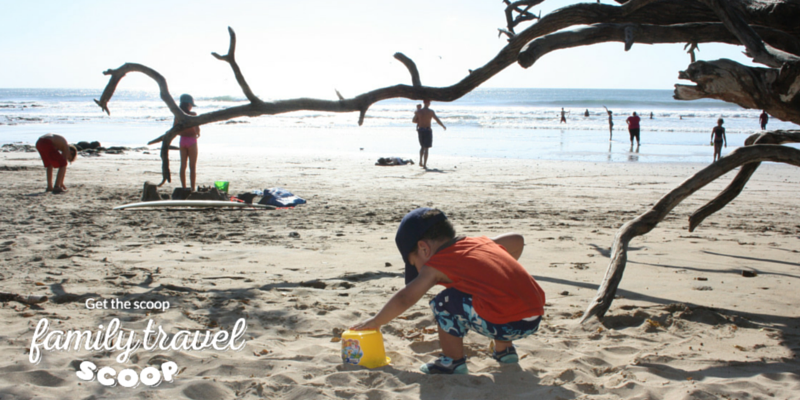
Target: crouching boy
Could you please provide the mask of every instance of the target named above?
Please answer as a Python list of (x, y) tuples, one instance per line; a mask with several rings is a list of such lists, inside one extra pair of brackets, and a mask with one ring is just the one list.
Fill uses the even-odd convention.
[(395, 238), (397, 246), (406, 264), (406, 286), (397, 292), (375, 316), (350, 328), (355, 330), (378, 329), (398, 316), (416, 303), (429, 289), (438, 284), (446, 288), (429, 303), (438, 324), (438, 333), (443, 355), (434, 362), (422, 365), (420, 369), (427, 374), (468, 374), (462, 339), (471, 330), (495, 340), (493, 358), (501, 363), (515, 363), (519, 360), (512, 341), (529, 336), (538, 330), (545, 301), (544, 292), (534, 279), (517, 261), (522, 251), (523, 241), (520, 235), (506, 235), (491, 239), (487, 237), (456, 237), (454, 229), (442, 211), (428, 208), (419, 208), (407, 214), (401, 222)]

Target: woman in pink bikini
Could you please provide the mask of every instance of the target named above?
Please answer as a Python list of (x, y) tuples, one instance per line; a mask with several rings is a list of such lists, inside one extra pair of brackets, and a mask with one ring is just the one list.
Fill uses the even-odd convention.
[[(181, 187), (186, 188), (186, 177), (187, 159), (190, 169), (190, 176), (191, 190), (194, 191), (196, 182), (196, 166), (198, 154), (198, 149), (197, 140), (200, 135), (200, 131), (199, 127), (194, 127), (183, 130), (179, 133), (180, 139), (180, 155), (181, 159), (180, 172)], [(198, 115), (190, 110), (195, 106), (192, 96), (187, 94), (183, 94), (180, 98), (180, 103), (179, 107), (186, 113), (190, 115)]]

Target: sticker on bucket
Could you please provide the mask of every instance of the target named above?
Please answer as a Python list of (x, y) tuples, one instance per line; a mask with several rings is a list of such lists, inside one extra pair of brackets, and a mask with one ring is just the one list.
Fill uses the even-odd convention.
[(371, 368), (381, 367), (389, 364), (390, 358), (386, 357), (383, 343), (383, 339), (380, 331), (375, 330), (355, 331), (348, 330), (342, 333), (342, 359), (345, 364), (361, 365), (362, 367)]
[(342, 348), (341, 353), (343, 362), (355, 365), (359, 364), (364, 353), (361, 348), (358, 340), (354, 339), (344, 339), (342, 342)]

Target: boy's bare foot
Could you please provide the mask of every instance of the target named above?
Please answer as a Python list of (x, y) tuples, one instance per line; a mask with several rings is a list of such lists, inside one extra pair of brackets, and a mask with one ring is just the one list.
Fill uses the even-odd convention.
[(52, 192), (53, 190), (53, 188), (51, 187), (47, 187), (46, 190), (46, 192)]
[(54, 188), (52, 191), (53, 194), (58, 194), (66, 192), (66, 189), (58, 188)]

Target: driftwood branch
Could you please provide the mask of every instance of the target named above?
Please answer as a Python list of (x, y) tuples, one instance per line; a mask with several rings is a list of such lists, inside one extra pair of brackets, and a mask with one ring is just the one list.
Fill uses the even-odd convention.
[(696, 86), (675, 84), (674, 98), (678, 100), (694, 100), (702, 98), (713, 98), (737, 104), (745, 108), (766, 110), (769, 114), (782, 120), (800, 124), (800, 98), (793, 96), (791, 101), (785, 101), (788, 94), (795, 93), (800, 87), (800, 65), (792, 64), (786, 64), (786, 71), (766, 68), (747, 67), (727, 59), (706, 62), (700, 61), (690, 64), (687, 70), (679, 72), (679, 78), (695, 82)]
[(738, 10), (734, 8), (735, 4), (729, 0), (700, 0), (713, 10), (730, 32), (734, 34), (747, 50), (747, 54), (756, 62), (762, 64), (775, 68), (780, 68), (785, 62), (798, 62), (798, 57), (775, 49), (765, 44), (764, 42), (744, 18)]
[(749, 163), (766, 161), (786, 163), (800, 167), (800, 150), (785, 146), (767, 145), (754, 145), (737, 149), (713, 164), (700, 171), (663, 197), (649, 210), (633, 220), (628, 222), (621, 227), (615, 236), (611, 251), (611, 259), (608, 269), (595, 297), (590, 304), (581, 321), (584, 322), (593, 317), (602, 318), (609, 308), (614, 298), (626, 265), (628, 244), (634, 238), (648, 233), (661, 221), (682, 201), (695, 192), (726, 173), (738, 167)]
[[(529, 12), (530, 8), (542, 3), (545, 0), (525, 0), (512, 2), (508, 0), (503, 1), (506, 5), (505, 13), (507, 24), (507, 29), (510, 34), (509, 37), (513, 36), (514, 32), (514, 28), (523, 22), (541, 18)], [(515, 12), (518, 14), (515, 18), (513, 14)]]
[[(721, 192), (717, 197), (690, 215), (689, 220), (689, 231), (692, 232), (701, 224), (704, 219), (723, 208), (739, 195), (750, 178), (760, 165), (760, 162), (754, 162), (742, 166), (738, 174), (731, 182), (728, 187)], [(745, 142), (745, 146), (750, 146), (754, 144), (767, 144), (800, 143), (800, 131), (775, 131), (751, 135)]]
[(224, 56), (220, 56), (218, 53), (212, 52), (213, 56), (218, 59), (229, 63), (234, 73), (235, 77), (245, 96), (252, 103), (259, 104), (263, 102), (252, 92), (235, 60), (236, 35), (232, 28), (228, 27), (230, 37), (230, 41), (228, 53)]
[(394, 54), (394, 58), (398, 60), (405, 65), (411, 75), (412, 79), (412, 86), (415, 88), (421, 88), (421, 82), (419, 73), (415, 63), (409, 58), (401, 53), (399, 52)]
[[(647, 24), (613, 24), (603, 23), (568, 31), (559, 32), (543, 36), (531, 42), (523, 48), (519, 56), (519, 64), (526, 69), (531, 66), (541, 57), (553, 51), (608, 42), (618, 42), (625, 43), (625, 51), (629, 50), (634, 43), (651, 44), (682, 43), (689, 43), (686, 47), (693, 54), (698, 42), (712, 42), (739, 45), (739, 40), (722, 23), (696, 23), (678, 24), (666, 26)], [(786, 43), (794, 43), (786, 33), (769, 28), (759, 27), (757, 30), (777, 42)], [(800, 53), (800, 45), (792, 48)]]
[[(149, 76), (159, 84), (161, 96), (175, 117), (174, 126), (149, 144), (162, 142), (162, 183), (169, 181), (168, 148), (174, 136), (183, 129), (245, 116), (273, 115), (301, 110), (331, 112), (358, 112), (361, 126), (370, 106), (378, 101), (395, 98), (449, 102), (460, 98), (515, 62), (530, 65), (543, 54), (556, 49), (593, 44), (602, 41), (623, 41), (628, 49), (635, 42), (669, 43), (678, 42), (704, 43), (710, 41), (736, 42), (757, 40), (771, 42), (772, 47), (762, 43), (768, 57), (754, 44), (747, 50), (760, 60), (774, 65), (776, 60), (790, 60), (800, 52), (800, 27), (795, 18), (800, 14), (800, 2), (793, 0), (669, 0), (618, 0), (622, 5), (582, 3), (562, 8), (547, 15), (535, 17), (538, 21), (517, 34), (512, 30), (516, 25), (535, 16), (528, 10), (542, 0), (506, 1), (506, 11), (519, 14), (510, 24), (508, 44), (492, 59), (451, 86), (434, 88), (422, 86), (416, 64), (399, 52), (395, 57), (406, 65), (412, 77), (412, 85), (397, 85), (378, 89), (350, 98), (343, 98), (338, 92), (336, 101), (305, 98), (264, 102), (254, 95), (235, 60), (236, 35), (229, 27), (230, 43), (228, 54), (223, 57), (213, 52), (214, 57), (230, 63), (240, 87), (251, 103), (190, 117), (179, 109), (170, 95), (164, 78), (152, 69), (138, 64), (126, 64), (115, 70), (105, 71), (111, 78), (97, 104), (110, 115), (108, 104), (120, 80), (129, 72), (140, 72)], [(676, 99), (718, 98), (748, 107), (765, 109), (776, 118), (800, 123), (800, 108), (797, 95), (800, 91), (800, 62), (784, 62), (780, 69), (767, 69), (760, 73), (742, 66), (723, 68), (730, 78), (744, 77), (750, 71), (758, 76), (757, 95), (749, 91), (749, 84), (726, 83), (737, 91), (718, 90), (716, 85), (676, 86)], [(698, 63), (692, 63), (685, 79), (709, 81), (715, 79)], [(597, 25), (575, 33), (567, 32), (568, 28), (583, 25)], [(687, 24), (701, 24), (693, 27), (703, 29), (704, 34), (693, 34)], [(750, 31), (741, 27), (742, 23), (755, 27)], [(690, 74), (692, 66), (700, 69), (698, 74)], [(659, 39), (657, 32), (669, 32)], [(788, 54), (775, 53), (773, 47)], [(722, 32), (718, 26), (724, 26), (727, 32)], [(769, 25), (773, 31), (764, 33)], [(720, 40), (715, 36), (727, 35)]]

